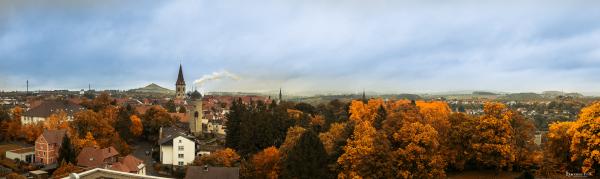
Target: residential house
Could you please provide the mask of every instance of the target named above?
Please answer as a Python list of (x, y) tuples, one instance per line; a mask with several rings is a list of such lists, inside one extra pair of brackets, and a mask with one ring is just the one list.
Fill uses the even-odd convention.
[(238, 179), (239, 177), (239, 167), (224, 167), (192, 166), (188, 166), (185, 177), (184, 179)]
[(38, 163), (46, 165), (57, 163), (58, 153), (62, 143), (63, 138), (66, 134), (66, 130), (46, 130), (36, 139), (35, 144), (35, 163)]
[(175, 166), (184, 166), (189, 164), (193, 162), (195, 158), (195, 154), (196, 148), (195, 138), (184, 130), (176, 127), (166, 127), (160, 129), (159, 136), (158, 144), (160, 145), (160, 162), (163, 164)]
[(64, 101), (50, 100), (48, 101), (44, 101), (40, 104), (30, 109), (23, 113), (21, 117), (21, 124), (32, 124), (40, 122), (44, 122), (51, 114), (57, 113), (61, 111), (65, 112), (67, 115), (67, 120), (72, 121), (74, 114), (80, 111), (85, 110), (85, 108), (77, 104), (73, 103), (69, 101)]
[(115, 148), (111, 146), (111, 147), (100, 149), (95, 148), (91, 147), (85, 147), (82, 149), (77, 157), (77, 164), (80, 166), (88, 168), (107, 168), (113, 163), (117, 162), (117, 157), (119, 153)]
[(119, 160), (121, 161), (112, 164), (110, 168), (112, 170), (114, 170), (128, 173), (132, 173), (142, 175), (146, 175), (146, 167), (143, 161), (131, 155), (129, 155)]
[(27, 163), (31, 163), (34, 161), (35, 155), (35, 148), (33, 147), (25, 147), (27, 148), (23, 148), (6, 151), (5, 156), (7, 157), (5, 158), (22, 161)]

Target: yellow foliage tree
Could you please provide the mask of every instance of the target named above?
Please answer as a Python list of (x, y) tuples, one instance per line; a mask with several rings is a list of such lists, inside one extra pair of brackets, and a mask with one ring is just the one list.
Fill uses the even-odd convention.
[(135, 136), (137, 137), (141, 135), (143, 131), (143, 127), (141, 119), (136, 115), (132, 115), (131, 114), (130, 119), (132, 123), (130, 127), (131, 133)]
[(235, 150), (228, 148), (222, 150), (218, 150), (214, 152), (209, 155), (202, 156), (194, 161), (194, 165), (201, 166), (207, 165), (211, 166), (220, 167), (231, 167), (238, 166), (240, 161), (240, 157), (236, 152)]
[(60, 111), (56, 113), (50, 115), (46, 121), (44, 121), (44, 128), (50, 130), (62, 129), (66, 129), (69, 128), (68, 118), (67, 117), (67, 113), (63, 111)]
[(447, 103), (440, 101), (430, 101), (432, 102), (417, 101), (416, 104), (419, 109), (419, 111), (423, 117), (422, 124), (429, 124), (433, 127), (442, 135), (446, 135), (450, 126), (448, 118), (451, 112), (450, 108)]
[(359, 123), (363, 121), (368, 121), (372, 123), (375, 119), (377, 116), (377, 112), (380, 106), (384, 105), (384, 101), (381, 99), (370, 99), (367, 104), (363, 103), (363, 101), (357, 100), (353, 100), (351, 103), (349, 111), (350, 113), (350, 120), (356, 123)]
[(511, 144), (512, 140), (512, 129), (510, 122), (512, 116), (512, 112), (508, 110), (504, 104), (498, 103), (486, 103), (484, 106), (484, 114), (476, 121), (476, 125), (474, 131), (474, 135), (471, 141), (471, 146), (473, 150), (475, 159), (482, 167), (493, 167), (499, 170), (504, 167), (512, 168), (512, 163), (515, 159), (515, 153)]
[(571, 155), (571, 161), (581, 161), (581, 169), (583, 173), (588, 173), (594, 175), (600, 168), (600, 102), (596, 102), (589, 106), (582, 109), (580, 113), (579, 118), (568, 131), (568, 135), (572, 136), (570, 149)]
[(549, 125), (549, 130), (547, 134), (546, 133), (547, 141), (545, 144), (545, 149), (544, 153), (546, 157), (545, 158), (544, 164), (542, 167), (548, 171), (553, 173), (555, 171), (563, 172), (580, 166), (574, 167), (578, 164), (571, 162), (571, 157), (570, 148), (572, 136), (567, 131), (573, 126), (575, 122), (558, 122)]
[(395, 178), (444, 178), (446, 164), (439, 150), (440, 146), (438, 139), (438, 134), (436, 130), (428, 124), (423, 124), (418, 122), (414, 122), (403, 126), (400, 130), (393, 134), (393, 138), (392, 145), (400, 146), (397, 149), (393, 150), (391, 160), (394, 160), (394, 165), (397, 169)]
[(346, 146), (343, 147), (344, 153), (338, 158), (337, 163), (341, 166), (341, 171), (338, 175), (338, 178), (393, 178), (394, 176), (393, 169), (395, 168), (389, 161), (389, 146), (385, 138), (379, 136), (374, 128), (368, 120), (358, 120), (363, 122), (361, 122), (356, 125), (352, 136), (348, 141)]
[(98, 148), (99, 146), (97, 142), (91, 132), (88, 131), (85, 138), (80, 140), (80, 146), (79, 148), (89, 147)]

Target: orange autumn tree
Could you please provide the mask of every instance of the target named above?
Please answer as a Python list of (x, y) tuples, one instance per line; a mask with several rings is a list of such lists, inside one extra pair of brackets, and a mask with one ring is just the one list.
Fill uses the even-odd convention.
[[(375, 154), (377, 152), (373, 146), (374, 146), (376, 132), (374, 127), (370, 123), (369, 121), (362, 121), (355, 126), (355, 129), (351, 139), (348, 139), (348, 143), (344, 148), (345, 153), (339, 157), (337, 162), (341, 167), (343, 171), (338, 174), (338, 178), (353, 178), (363, 176), (375, 176), (371, 167), (372, 166), (368, 156)], [(358, 103), (353, 102), (351, 106), (358, 104)], [(355, 117), (354, 121), (355, 120), (360, 120)], [(357, 114), (356, 108), (354, 113)]]
[(99, 146), (97, 142), (93, 136), (91, 132), (88, 131), (86, 134), (85, 138), (79, 140), (78, 143), (80, 145), (76, 146), (80, 149), (86, 147), (98, 148)]
[(136, 115), (131, 115), (130, 117), (131, 123), (132, 121), (130, 128), (132, 134), (136, 137), (142, 136), (141, 135), (143, 131), (143, 127), (141, 119)]
[(477, 119), (473, 116), (462, 113), (454, 113), (449, 116), (450, 127), (449, 132), (445, 137), (447, 142), (447, 152), (446, 159), (448, 163), (449, 168), (454, 169), (461, 171), (465, 169), (467, 162), (473, 158), (473, 151), (471, 145), (471, 138), (473, 138)]
[(104, 118), (102, 114), (95, 112), (91, 110), (84, 110), (86, 111), (79, 112), (75, 114), (74, 120), (69, 123), (72, 129), (73, 134), (76, 134), (82, 137), (86, 135), (89, 132), (93, 132), (92, 134), (100, 147), (107, 147), (112, 145), (111, 141), (111, 137), (115, 135), (116, 132), (114, 128), (111, 124), (109, 120)]
[(356, 125), (351, 138), (347, 140), (347, 145), (343, 147), (344, 153), (338, 158), (337, 162), (341, 168), (341, 172), (338, 174), (338, 178), (355, 178), (359, 177), (370, 178), (394, 178), (393, 167), (389, 161), (389, 144), (385, 138), (380, 135), (378, 135), (375, 129), (369, 121), (361, 120), (361, 122)]
[(581, 172), (595, 175), (600, 168), (600, 102), (596, 102), (582, 109), (579, 115), (579, 118), (568, 131), (568, 135), (572, 136), (570, 149), (571, 157), (571, 161), (582, 163)]
[(545, 149), (544, 153), (545, 157), (544, 165), (542, 167), (550, 172), (562, 172), (566, 171), (580, 167), (580, 165), (575, 163), (571, 161), (571, 154), (570, 149), (572, 136), (567, 131), (573, 126), (575, 122), (557, 122), (549, 125), (549, 130), (547, 134), (547, 141), (545, 144)]
[(250, 172), (250, 178), (260, 178), (277, 179), (281, 171), (281, 163), (282, 157), (280, 152), (277, 148), (272, 146), (272, 147), (267, 148), (257, 154), (253, 155), (250, 162), (253, 170)]
[(11, 140), (15, 140), (21, 137), (22, 127), (21, 121), (21, 117), (24, 111), (23, 109), (18, 106), (17, 106), (12, 109), (12, 118), (8, 123), (7, 121), (5, 125), (6, 129), (6, 133), (8, 135), (3, 137)]
[(66, 177), (71, 173), (76, 172), (82, 170), (70, 163), (68, 163), (62, 162), (59, 168), (55, 170), (52, 174), (52, 178), (59, 178)]
[(286, 134), (286, 137), (283, 143), (280, 147), (280, 152), (284, 155), (292, 148), (296, 145), (299, 139), (305, 131), (307, 130), (299, 126), (295, 126), (289, 128)]
[(44, 121), (44, 128), (49, 130), (64, 129), (68, 129), (69, 127), (67, 113), (61, 110), (61, 111), (58, 112), (50, 115), (46, 121)]
[(449, 127), (450, 129), (450, 124), (448, 119), (451, 112), (450, 108), (447, 103), (440, 101), (433, 101), (429, 102), (421, 101), (416, 101), (416, 104), (419, 109), (420, 114), (423, 116), (423, 122), (421, 122), (425, 124), (429, 124), (437, 130), (440, 134), (445, 136), (448, 132)]
[(23, 135), (25, 141), (31, 143), (33, 143), (43, 132), (44, 128), (42, 123), (36, 123), (34, 124), (29, 124), (25, 125), (20, 128), (22, 130), (18, 133)]
[(397, 169), (395, 177), (398, 178), (444, 178), (446, 164), (439, 150), (441, 145), (438, 141), (438, 134), (436, 130), (428, 124), (424, 124), (417, 122), (405, 124), (399, 131), (393, 134), (392, 146), (400, 146), (392, 151), (392, 157), (389, 159), (394, 160), (394, 165)]
[(201, 166), (207, 165), (211, 166), (220, 167), (232, 167), (239, 166), (240, 160), (240, 156), (236, 152), (236, 151), (230, 148), (225, 148), (227, 149), (218, 150), (214, 152), (209, 155), (205, 155), (195, 159), (194, 161), (194, 165)]
[(350, 116), (350, 120), (356, 122), (354, 123), (359, 123), (363, 121), (368, 121), (372, 123), (376, 118), (377, 116), (377, 112), (380, 106), (384, 105), (384, 103), (382, 99), (371, 99), (366, 104), (361, 101), (357, 100), (352, 101), (349, 111), (351, 115)]
[(512, 163), (515, 159), (515, 153), (511, 145), (512, 139), (512, 130), (510, 122), (513, 115), (511, 111), (503, 104), (499, 103), (490, 103), (492, 102), (484, 104), (484, 114), (476, 121), (473, 138), (471, 140), (471, 145), (475, 159), (480, 166), (485, 167), (490, 167), (499, 170), (505, 167), (512, 168)]
[(324, 146), (325, 149), (328, 155), (332, 155), (338, 147), (339, 143), (340, 143), (346, 140), (351, 133), (351, 131), (347, 129), (347, 123), (334, 123), (330, 125), (330, 129), (326, 132), (320, 134), (319, 137)]
[(526, 118), (519, 113), (514, 113), (510, 120), (512, 131), (512, 142), (513, 150), (515, 154), (515, 159), (513, 165), (516, 170), (525, 170), (530, 169), (537, 166), (541, 163), (543, 159), (542, 154), (538, 149), (534, 141), (535, 137), (535, 133), (536, 129), (532, 121)]

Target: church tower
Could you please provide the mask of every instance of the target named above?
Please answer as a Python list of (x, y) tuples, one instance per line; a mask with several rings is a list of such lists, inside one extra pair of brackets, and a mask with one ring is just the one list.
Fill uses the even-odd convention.
[(182, 69), (182, 65), (180, 64), (178, 76), (176, 83), (176, 99), (184, 99), (185, 97), (185, 84), (186, 86), (184, 79)]

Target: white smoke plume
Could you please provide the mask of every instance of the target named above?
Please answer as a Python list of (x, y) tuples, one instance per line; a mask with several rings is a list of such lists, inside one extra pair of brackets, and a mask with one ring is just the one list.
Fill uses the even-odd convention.
[(202, 87), (203, 84), (209, 81), (218, 80), (225, 78), (228, 78), (234, 80), (241, 80), (239, 79), (241, 78), (236, 75), (225, 70), (221, 70), (223, 71), (213, 72), (212, 74), (208, 74), (204, 75), (200, 78), (195, 80), (194, 83), (197, 87)]

